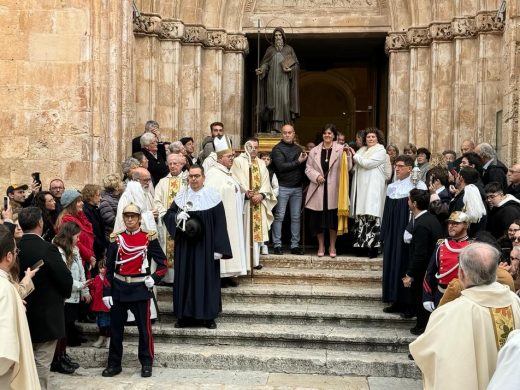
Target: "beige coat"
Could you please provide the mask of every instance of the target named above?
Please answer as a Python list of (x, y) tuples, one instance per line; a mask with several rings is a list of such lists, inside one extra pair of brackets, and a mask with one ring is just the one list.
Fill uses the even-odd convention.
[[(321, 153), (323, 149), (323, 142), (311, 149), (307, 160), (305, 172), (310, 181), (305, 202), (305, 207), (312, 210), (319, 211), (323, 210), (324, 185), (318, 186), (316, 180), (320, 175), (325, 177), (325, 172), (323, 172), (321, 165)], [(339, 179), (341, 163), (341, 158), (343, 151), (343, 146), (334, 142), (329, 157), (329, 171), (327, 177), (328, 209), (338, 209), (338, 204)]]

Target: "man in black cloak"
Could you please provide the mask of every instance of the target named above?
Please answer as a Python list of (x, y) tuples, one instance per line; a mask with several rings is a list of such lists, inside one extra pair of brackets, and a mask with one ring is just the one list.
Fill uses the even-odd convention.
[(176, 328), (192, 325), (203, 325), (210, 329), (216, 329), (215, 320), (222, 308), (221, 299), (220, 266), (219, 260), (232, 258), (232, 253), (226, 226), (226, 217), (220, 194), (211, 188), (204, 187), (204, 169), (196, 164), (190, 167), (188, 176), (189, 186), (178, 193), (164, 217), (164, 223), (175, 242), (174, 257), (174, 277), (173, 300), (174, 314), (177, 319)]

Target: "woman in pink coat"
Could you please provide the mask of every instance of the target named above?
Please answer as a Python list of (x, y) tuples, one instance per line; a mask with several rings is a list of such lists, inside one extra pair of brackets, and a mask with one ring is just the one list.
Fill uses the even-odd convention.
[(325, 253), (324, 233), (328, 228), (330, 239), (329, 254), (332, 258), (336, 257), (336, 251), (335, 244), (337, 236), (338, 222), (338, 198), (339, 180), (341, 160), (343, 151), (343, 146), (335, 142), (338, 133), (334, 124), (328, 124), (323, 128), (322, 135), (323, 141), (311, 150), (308, 157), (305, 172), (310, 181), (305, 202), (305, 207), (309, 210), (310, 216), (310, 231), (313, 236), (317, 236), (319, 246), (318, 249), (318, 257), (322, 257)]

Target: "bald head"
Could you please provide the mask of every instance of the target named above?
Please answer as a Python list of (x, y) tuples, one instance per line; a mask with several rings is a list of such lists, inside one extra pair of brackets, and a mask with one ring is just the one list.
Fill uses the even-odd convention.
[(496, 272), (500, 256), (499, 251), (487, 243), (476, 242), (464, 248), (459, 255), (459, 278), (462, 282), (465, 288), (472, 286), (485, 285), (490, 284), (496, 281)]
[(167, 162), (170, 173), (173, 176), (177, 176), (181, 173), (182, 169), (186, 163), (186, 159), (185, 159), (184, 155), (177, 153), (170, 153), (167, 158)]
[(132, 172), (132, 179), (140, 182), (143, 189), (148, 189), (151, 182), (151, 177), (150, 173), (147, 169), (141, 167), (134, 169)]
[(473, 141), (469, 139), (467, 139), (463, 141), (461, 145), (461, 153), (463, 154), (469, 152), (473, 152), (475, 148), (475, 145)]

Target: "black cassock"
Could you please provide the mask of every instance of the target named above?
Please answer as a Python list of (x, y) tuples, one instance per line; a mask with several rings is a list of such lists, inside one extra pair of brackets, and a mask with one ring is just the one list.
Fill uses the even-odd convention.
[(223, 255), (223, 259), (233, 258), (226, 225), (226, 219), (223, 205), (221, 201), (213, 207), (203, 210), (189, 211), (190, 219), (197, 220), (202, 225), (202, 230), (198, 237), (191, 238), (184, 232), (176, 227), (176, 216), (181, 209), (174, 201), (164, 217), (164, 223), (175, 242), (174, 253), (174, 276), (173, 301), (174, 315), (181, 320), (186, 319), (211, 320), (217, 317), (222, 308), (221, 299), (220, 261), (213, 258), (215, 252)]
[(402, 279), (405, 275), (409, 262), (409, 244), (405, 244), (403, 240), (403, 234), (409, 222), (410, 214), (409, 208), (407, 203), (408, 197), (393, 199), (387, 196), (385, 202), (382, 224), (381, 225), (381, 238), (383, 242), (383, 302), (407, 304), (410, 303), (409, 289), (403, 287)]

